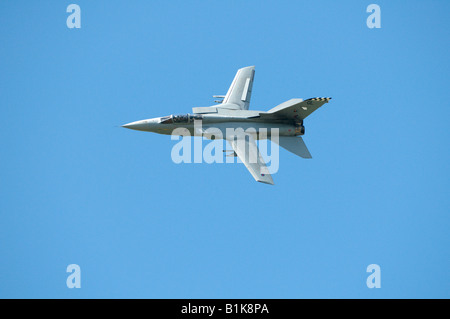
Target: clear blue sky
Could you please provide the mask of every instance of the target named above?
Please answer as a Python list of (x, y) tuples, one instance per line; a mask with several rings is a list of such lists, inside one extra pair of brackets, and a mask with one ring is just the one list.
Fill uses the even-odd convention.
[[(366, 23), (368, 1), (76, 1), (81, 8), (81, 29), (66, 28), (66, 8), (71, 1), (8, 1), (0, 2), (0, 149), (0, 297), (38, 298), (389, 298), (450, 297), (449, 103), (450, 1), (375, 1), (381, 8), (382, 29), (368, 29)], [(176, 142), (166, 136), (123, 129), (119, 125), (141, 119), (191, 111), (191, 107), (213, 105), (213, 94), (225, 94), (238, 67), (256, 65), (251, 109), (266, 110), (290, 98), (333, 96), (333, 100), (307, 119), (305, 140), (314, 158), (307, 161), (281, 149), (280, 170), (274, 176), (275, 186), (256, 183), (242, 164), (173, 164), (169, 153)], [(66, 288), (66, 266), (73, 263), (81, 265), (81, 289)], [(366, 266), (377, 263), (381, 268), (381, 289), (370, 289), (366, 285)]]

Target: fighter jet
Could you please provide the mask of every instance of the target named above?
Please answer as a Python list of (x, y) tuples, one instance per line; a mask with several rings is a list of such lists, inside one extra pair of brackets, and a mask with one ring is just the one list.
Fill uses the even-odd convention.
[[(264, 138), (271, 138), (274, 128), (278, 133), (278, 139), (271, 139), (285, 149), (303, 158), (312, 158), (301, 136), (305, 134), (304, 119), (331, 99), (330, 97), (319, 97), (306, 99), (294, 98), (282, 103), (267, 111), (249, 110), (250, 101), (255, 73), (255, 66), (249, 66), (238, 70), (226, 95), (215, 95), (217, 105), (205, 107), (193, 107), (192, 114), (172, 115), (137, 121), (121, 126), (130, 129), (169, 135), (176, 132), (178, 128), (186, 128), (191, 135), (205, 137), (210, 139), (219, 138), (226, 139), (233, 149), (231, 156), (238, 156), (250, 172), (256, 181), (268, 184), (275, 184), (255, 141)], [(232, 128), (233, 135), (226, 134)], [(201, 126), (195, 125), (201, 121)]]

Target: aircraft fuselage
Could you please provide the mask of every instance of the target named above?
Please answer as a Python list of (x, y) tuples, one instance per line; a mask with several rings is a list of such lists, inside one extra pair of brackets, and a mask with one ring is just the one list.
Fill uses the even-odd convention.
[[(202, 135), (208, 137), (208, 132), (211, 133), (218, 129), (223, 137), (234, 130), (241, 129), (248, 133), (256, 133), (259, 138), (261, 132), (263, 136), (270, 136), (276, 132), (279, 136), (298, 136), (304, 134), (304, 128), (301, 122), (297, 123), (288, 120), (280, 119), (263, 119), (259, 116), (246, 117), (228, 116), (213, 114), (197, 114), (173, 115), (137, 121), (123, 125), (123, 127), (135, 130), (151, 132), (167, 135), (185, 135), (182, 130), (176, 130), (183, 128), (187, 130), (192, 135)], [(218, 134), (211, 134), (217, 136)]]

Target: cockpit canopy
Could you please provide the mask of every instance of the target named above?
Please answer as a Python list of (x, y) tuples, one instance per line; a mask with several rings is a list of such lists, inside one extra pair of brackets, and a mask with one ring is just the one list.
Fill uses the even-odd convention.
[(164, 117), (161, 118), (161, 123), (164, 124), (170, 124), (177, 123), (175, 124), (182, 123), (193, 123), (195, 119), (196, 120), (202, 120), (202, 116), (201, 115), (184, 114), (180, 115), (171, 115)]

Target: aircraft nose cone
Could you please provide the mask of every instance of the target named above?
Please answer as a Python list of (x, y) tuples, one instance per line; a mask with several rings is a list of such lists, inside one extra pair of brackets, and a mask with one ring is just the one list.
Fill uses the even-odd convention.
[(122, 125), (122, 127), (135, 130), (146, 130), (144, 129), (148, 128), (148, 124), (146, 120), (140, 120), (142, 121), (137, 121)]

